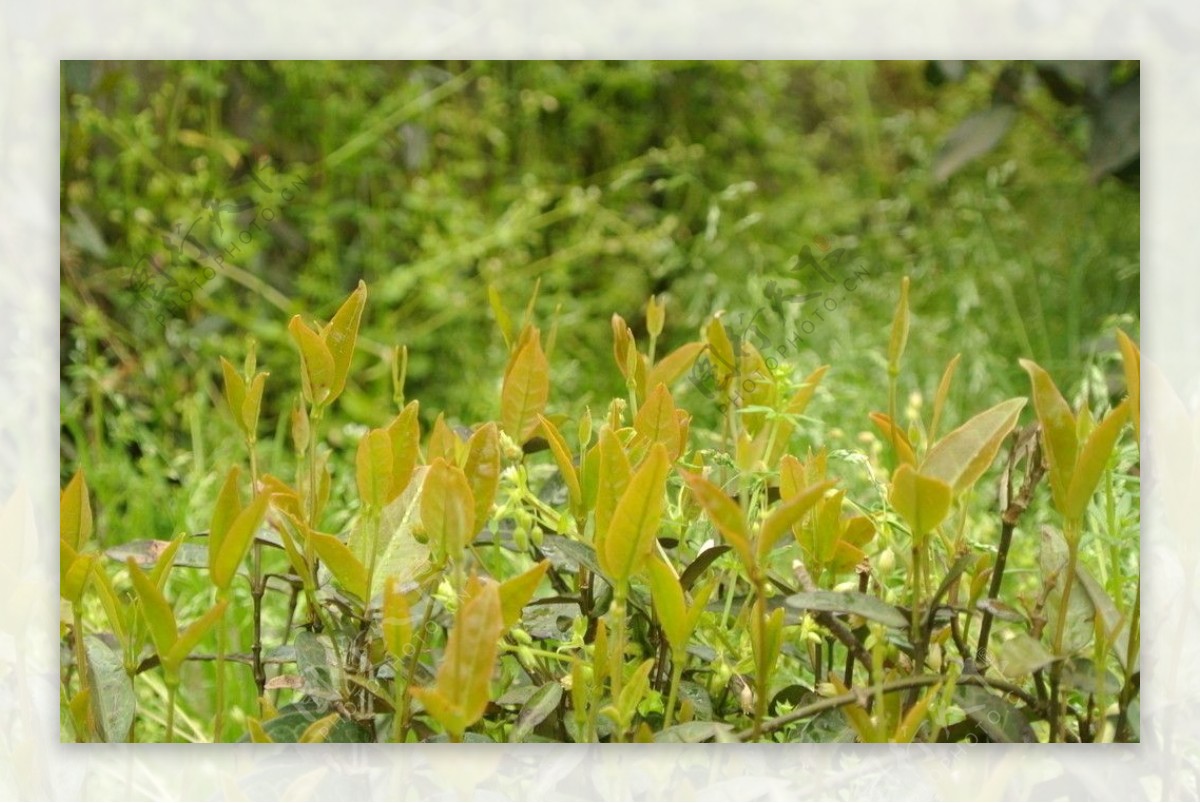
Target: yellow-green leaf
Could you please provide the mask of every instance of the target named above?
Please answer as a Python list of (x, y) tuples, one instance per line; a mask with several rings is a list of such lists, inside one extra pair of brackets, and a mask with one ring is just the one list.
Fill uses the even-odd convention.
[(463, 731), (484, 715), (490, 695), (489, 685), (497, 653), (499, 640), (504, 628), (502, 609), (498, 585), (493, 581), (479, 581), (479, 587), (459, 608), (449, 636), (433, 689), (414, 688), (413, 693), (455, 738), (461, 738)]
[(473, 527), (477, 531), (483, 528), (490, 518), (493, 504), (500, 480), (501, 462), (499, 433), (495, 423), (489, 422), (475, 431), (467, 443), (467, 454), (463, 470), (471, 490), (474, 501)]
[(909, 329), (909, 318), (908, 295), (910, 280), (906, 275), (902, 280), (900, 298), (895, 311), (892, 327), (888, 353), (888, 372), (894, 374), (898, 372), (899, 364), (906, 346)]
[(247, 717), (247, 726), (252, 743), (274, 743), (274, 741), (266, 731), (263, 726), (260, 720), (252, 717)]
[(260, 372), (253, 378), (246, 393), (243, 405), (240, 410), (240, 423), (247, 438), (252, 439), (257, 439), (257, 427), (265, 384), (265, 379), (269, 375), (265, 372)]
[(65, 542), (60, 541), (60, 564), (63, 568), (61, 572), (60, 595), (73, 605), (79, 604), (87, 587), (96, 556), (92, 554), (77, 555)]
[(733, 373), (736, 367), (736, 360), (733, 346), (718, 314), (712, 318), (705, 330), (705, 339), (709, 349), (708, 356), (718, 380), (718, 386), (724, 385), (724, 379)]
[(992, 463), (1004, 440), (1014, 427), (1027, 400), (1023, 398), (1014, 398), (1001, 403), (973, 417), (961, 426), (946, 435), (930, 448), (919, 469), (922, 474), (939, 478), (951, 486), (956, 495), (970, 489)]
[(178, 671), (188, 656), (204, 636), (222, 617), (228, 605), (228, 600), (221, 600), (180, 633), (175, 642), (166, 655), (159, 654), (164, 666), (170, 671)]
[(961, 356), (957, 353), (949, 362), (942, 376), (935, 394), (932, 411), (932, 417), (929, 432), (929, 440), (934, 440), (938, 431), (941, 418), (954, 374)]
[(60, 538), (76, 551), (81, 551), (91, 536), (93, 526), (92, 514), (86, 481), (82, 471), (77, 471), (60, 496)]
[(657, 552), (653, 552), (647, 564), (649, 581), (655, 612), (670, 646), (677, 652), (686, 648), (690, 634), (686, 603), (682, 587), (673, 569)]
[(595, 509), (595, 536), (594, 545), (598, 554), (603, 551), (602, 545), (607, 536), (614, 511), (619, 500), (627, 487), (632, 472), (626, 452), (612, 429), (606, 426), (601, 431), (598, 447), (599, 453), (599, 467)]
[(462, 442), (461, 438), (445, 423), (444, 415), (440, 412), (431, 430), (427, 452), (427, 460), (431, 463), (440, 457), (451, 463), (458, 464), (458, 449)]
[(680, 474), (699, 505), (703, 508), (718, 530), (735, 550), (747, 568), (754, 566), (755, 562), (745, 521), (740, 508), (724, 491), (700, 475), (681, 470)]
[(360, 439), (356, 455), (356, 478), (359, 497), (365, 507), (370, 510), (380, 511), (389, 500), (389, 494), (393, 484), (393, 457), (389, 431), (382, 429), (371, 429)]
[(572, 512), (577, 516), (581, 516), (583, 511), (583, 498), (579, 479), (565, 440), (555, 425), (543, 416), (539, 415), (538, 420), (551, 452), (562, 476), (567, 489)]
[(319, 557), (328, 567), (343, 589), (366, 602), (368, 581), (366, 568), (354, 555), (346, 544), (333, 535), (313, 531), (308, 534), (309, 541)]
[(389, 653), (399, 661), (407, 658), (406, 652), (412, 641), (412, 626), (410, 609), (405, 595), (401, 589), (401, 582), (399, 578), (393, 577), (388, 579), (383, 595), (381, 628), (384, 644)]
[(233, 521), (221, 542), (220, 547), (215, 559), (210, 558), (210, 571), (212, 581), (217, 588), (223, 590), (228, 589), (239, 566), (248, 551), (270, 501), (270, 494), (260, 493)]
[(652, 444), (659, 443), (664, 445), (672, 462), (679, 457), (680, 443), (679, 423), (675, 413), (675, 406), (672, 398), (665, 385), (659, 383), (651, 392), (639, 409), (634, 420), (634, 430)]
[(237, 466), (233, 466), (228, 473), (215, 502), (209, 532), (208, 555), (210, 572), (220, 552), (224, 537), (242, 509), (241, 499), (239, 489), (240, 472)]
[(501, 583), (499, 587), (504, 628), (510, 628), (520, 620), (522, 610), (531, 598), (541, 580), (550, 566), (549, 560), (543, 560), (525, 572)]
[(662, 333), (665, 320), (665, 304), (658, 297), (652, 296), (647, 302), (646, 313), (647, 331), (651, 336), (656, 338)]
[(389, 501), (404, 491), (410, 481), (419, 456), (420, 433), (419, 414), (419, 402), (415, 400), (406, 405), (387, 428), (391, 442), (392, 466), (392, 483), (388, 493)]
[(496, 288), (492, 285), (488, 285), (487, 291), (489, 303), (507, 347), (511, 350), (512, 346), (512, 325), (511, 318), (505, 307)]
[(1080, 451), (1071, 479), (1066, 499), (1066, 507), (1061, 511), (1067, 519), (1082, 519), (1121, 431), (1129, 415), (1130, 403), (1127, 399), (1108, 413), (1100, 424), (1094, 427)]
[(532, 335), (514, 355), (503, 384), (501, 399), (501, 422), (504, 430), (516, 443), (523, 444), (538, 426), (537, 416), (544, 411), (549, 397), (549, 366), (541, 347), (538, 331), (533, 328)]
[(705, 343), (697, 342), (689, 342), (671, 352), (658, 361), (648, 370), (646, 378), (647, 386), (652, 388), (660, 384), (670, 387), (688, 372), (706, 347)]
[(1123, 365), (1130, 408), (1129, 413), (1135, 436), (1140, 441), (1140, 351), (1137, 345), (1126, 333), (1119, 329), (1116, 334), (1123, 361)]
[(338, 712), (334, 712), (325, 716), (309, 725), (302, 734), (298, 737), (298, 743), (323, 743), (341, 716)]
[(894, 447), (899, 462), (915, 466), (917, 462), (915, 452), (905, 432), (893, 422), (887, 414), (880, 412), (873, 412), (869, 414), (869, 418), (882, 433), (886, 442)]
[(129, 556), (127, 563), (130, 578), (140, 603), (143, 616), (147, 623), (157, 653), (162, 660), (168, 655), (178, 636), (176, 621), (170, 605), (163, 594), (138, 566), (134, 558)]
[(630, 351), (636, 348), (632, 333), (624, 319), (618, 314), (614, 313), (610, 321), (613, 334), (613, 348), (614, 358), (618, 368), (628, 382), (629, 377)]
[(302, 385), (304, 396), (310, 403), (323, 405), (331, 401), (331, 394), (335, 377), (335, 365), (333, 355), (323, 339), (303, 322), (298, 314), (292, 318), (288, 328), (300, 351), (302, 362)]
[(328, 326), (322, 331), (321, 336), (333, 360), (333, 372), (328, 401), (331, 402), (341, 394), (345, 386), (357, 338), (363, 308), (366, 300), (367, 290), (365, 283), (360, 280), (359, 284), (335, 314)]
[(246, 431), (244, 416), (246, 397), (246, 387), (244, 379), (236, 369), (224, 356), (220, 359), (224, 382), (224, 392), (227, 403), (233, 415), (235, 422), (244, 435)]
[(429, 467), (420, 500), (421, 519), (430, 543), (438, 557), (458, 560), (462, 551), (474, 536), (474, 498), (465, 474), (462, 470), (439, 457)]
[(759, 561), (767, 555), (781, 536), (805, 515), (815, 504), (821, 500), (827, 490), (833, 486), (833, 481), (825, 481), (797, 493), (777, 506), (761, 526), (757, 547)]
[(948, 514), (952, 498), (952, 487), (940, 479), (922, 474), (906, 463), (898, 468), (893, 478), (889, 501), (909, 526), (915, 538), (920, 538), (938, 526)]
[(618, 583), (626, 582), (641, 566), (652, 549), (664, 506), (665, 484), (671, 461), (662, 443), (654, 445), (649, 455), (631, 478), (614, 511), (602, 549), (597, 553), (602, 567), (611, 579)]
[(1031, 377), (1034, 404), (1043, 432), (1043, 442), (1049, 467), (1051, 485), (1056, 505), (1060, 510), (1064, 510), (1072, 472), (1075, 464), (1078, 446), (1075, 416), (1050, 377), (1040, 366), (1029, 360), (1021, 360), (1020, 364)]

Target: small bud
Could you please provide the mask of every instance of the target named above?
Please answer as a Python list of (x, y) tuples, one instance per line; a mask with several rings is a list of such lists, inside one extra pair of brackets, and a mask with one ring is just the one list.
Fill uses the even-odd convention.
[(665, 319), (665, 304), (659, 301), (657, 297), (652, 296), (647, 304), (646, 317), (647, 315), (647, 328), (650, 335), (656, 338), (662, 333)]
[(890, 575), (894, 571), (896, 558), (893, 550), (889, 547), (881, 552), (877, 560), (877, 569), (882, 576)]

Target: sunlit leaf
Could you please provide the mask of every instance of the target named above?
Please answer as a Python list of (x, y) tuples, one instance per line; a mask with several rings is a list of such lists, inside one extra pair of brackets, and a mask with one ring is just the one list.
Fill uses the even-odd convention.
[(683, 589), (671, 566), (659, 555), (653, 553), (647, 563), (649, 581), (656, 614), (669, 644), (676, 651), (686, 648), (689, 637), (687, 610)]
[(665, 484), (670, 462), (666, 449), (662, 444), (655, 444), (647, 458), (631, 478), (614, 511), (607, 535), (598, 554), (602, 566), (609, 578), (618, 583), (624, 582), (640, 569), (653, 546), (665, 503)]
[(160, 656), (165, 667), (179, 668), (203, 638), (220, 620), (229, 604), (228, 600), (221, 600), (199, 618), (181, 632), (167, 655)]
[(476, 531), (482, 529), (490, 519), (492, 507), (500, 480), (501, 462), (499, 433), (495, 423), (489, 422), (475, 431), (467, 442), (467, 456), (463, 469), (472, 493), (474, 504), (473, 526)]
[(228, 589), (239, 565), (244, 560), (270, 501), (270, 495), (262, 492), (243, 510), (238, 514), (221, 540), (217, 554), (213, 556), (213, 549), (210, 544), (210, 571), (213, 584), (219, 589)]
[(891, 420), (884, 412), (872, 412), (868, 417), (883, 434), (885, 442), (895, 448), (899, 462), (905, 464), (915, 466), (917, 462), (915, 452), (906, 433)]
[(321, 336), (332, 359), (333, 369), (328, 401), (332, 402), (342, 393), (347, 379), (355, 347), (362, 313), (367, 298), (367, 286), (362, 280), (338, 310), (331, 321), (322, 331)]
[(516, 443), (523, 444), (538, 426), (538, 415), (544, 411), (549, 397), (549, 367), (535, 328), (531, 337), (513, 356), (511, 364), (504, 381), (501, 396), (501, 422), (504, 430)]
[(1122, 330), (1118, 329), (1116, 334), (1123, 361), (1123, 365), (1130, 408), (1130, 420), (1134, 429), (1135, 438), (1140, 439), (1140, 351), (1136, 343)]
[(634, 420), (634, 430), (651, 444), (660, 443), (666, 447), (669, 458), (672, 462), (679, 457), (680, 441), (679, 425), (675, 413), (675, 407), (672, 397), (664, 384), (658, 384), (650, 393), (643, 404), (639, 408)]
[(763, 523), (761, 527), (757, 545), (757, 552), (760, 560), (769, 553), (777, 541), (815, 505), (833, 485), (830, 480), (806, 489), (792, 496), (777, 506)]
[(381, 630), (385, 647), (392, 656), (398, 659), (407, 658), (406, 651), (412, 642), (413, 630), (410, 611), (405, 594), (401, 590), (401, 581), (394, 577), (387, 580), (383, 596), (381, 616)]
[(522, 611), (531, 598), (550, 566), (550, 560), (543, 560), (525, 572), (499, 584), (499, 592), (501, 601), (503, 624), (505, 628), (510, 628), (520, 620)]
[(705, 511), (715, 526), (738, 554), (747, 567), (755, 565), (754, 554), (751, 548), (749, 536), (744, 518), (738, 505), (718, 487), (700, 475), (682, 470), (680, 474), (698, 503)]
[(935, 528), (943, 521), (948, 513), (952, 499), (952, 490), (950, 485), (940, 479), (921, 474), (905, 463), (897, 469), (893, 478), (889, 501), (909, 526), (915, 537), (921, 537)]
[(1041, 425), (1052, 490), (1056, 505), (1061, 512), (1066, 509), (1066, 499), (1078, 447), (1075, 416), (1049, 375), (1040, 366), (1029, 360), (1021, 360), (1020, 364), (1031, 377), (1034, 405)]
[(419, 458), (420, 441), (419, 403), (415, 400), (408, 403), (389, 425), (387, 431), (390, 439), (392, 460), (392, 482), (388, 494), (389, 501), (404, 491), (412, 477), (413, 472)]
[(930, 448), (921, 464), (920, 472), (927, 476), (935, 477), (950, 485), (955, 494), (960, 494), (972, 487), (992, 463), (1004, 440), (1015, 425), (1027, 401), (1023, 398), (1014, 398), (1001, 403), (973, 417), (961, 426), (946, 435)]
[(388, 431), (383, 429), (371, 429), (360, 439), (356, 454), (356, 478), (359, 497), (366, 509), (379, 511), (388, 500), (389, 493), (393, 485), (393, 456), (390, 436)]
[(367, 590), (368, 579), (366, 567), (354, 555), (344, 542), (332, 535), (313, 531), (309, 533), (309, 541), (319, 557), (326, 565), (343, 588), (363, 602), (368, 599)]
[(625, 490), (632, 472), (628, 457), (615, 433), (607, 426), (601, 430), (598, 447), (599, 451), (599, 461), (598, 482), (595, 507), (595, 538), (594, 542), (597, 552), (601, 551), (609, 530), (612, 516), (617, 504)]
[(692, 367), (696, 360), (706, 347), (704, 343), (698, 342), (689, 342), (668, 354), (658, 361), (647, 371), (646, 382), (648, 387), (653, 388), (660, 384), (670, 387), (688, 372)]
[(60, 538), (76, 551), (81, 551), (91, 535), (93, 526), (92, 521), (92, 513), (86, 481), (80, 469), (72, 478), (60, 495)]
[(1108, 413), (1100, 424), (1093, 428), (1079, 452), (1068, 488), (1063, 515), (1069, 519), (1081, 519), (1096, 488), (1114, 448), (1118, 437), (1128, 417), (1130, 404), (1127, 400)]
[(473, 539), (475, 532), (474, 527), (475, 501), (467, 479), (463, 471), (439, 457), (429, 466), (420, 501), (421, 520), (430, 543), (439, 557), (458, 560), (462, 551)]
[(300, 316), (296, 315), (291, 320), (288, 329), (300, 352), (302, 360), (302, 386), (305, 399), (314, 404), (324, 404), (329, 402), (335, 378), (335, 367), (334, 358), (329, 348), (321, 337), (304, 323)]
[(539, 415), (539, 423), (567, 489), (572, 510), (577, 517), (583, 513), (583, 499), (579, 478), (566, 443), (558, 429), (553, 423), (544, 417)]
[(157, 653), (163, 658), (168, 655), (178, 636), (176, 622), (172, 609), (165, 596), (138, 566), (133, 558), (127, 558), (127, 565), (131, 581), (141, 605), (142, 614), (148, 626)]

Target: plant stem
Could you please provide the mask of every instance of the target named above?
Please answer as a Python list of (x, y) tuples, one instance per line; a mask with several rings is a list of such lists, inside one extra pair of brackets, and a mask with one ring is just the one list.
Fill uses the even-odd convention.
[[(253, 610), (253, 639), (251, 648), (253, 672), (257, 693), (257, 697), (260, 701), (265, 692), (265, 670), (262, 660), (263, 647), (262, 642), (262, 601), (265, 591), (265, 584), (262, 567), (262, 544), (255, 540), (252, 546), (251, 591)], [(255, 497), (258, 487), (258, 467), (256, 453), (256, 438), (252, 437), (247, 439), (250, 466), (251, 484), (250, 497)], [(262, 715), (261, 704), (258, 714)]]
[[(614, 619), (613, 630), (613, 642), (610, 653), (610, 667), (612, 698), (614, 705), (618, 704), (623, 684), (624, 657), (626, 642), (626, 606), (627, 582), (619, 582), (614, 585), (611, 611)], [(625, 738), (619, 727), (615, 734), (616, 741), (621, 742)]]
[[(1079, 542), (1081, 534), (1081, 523), (1076, 520), (1068, 520), (1065, 524), (1065, 538), (1068, 549), (1068, 559), (1065, 577), (1062, 578), (1062, 593), (1060, 598), (1056, 629), (1054, 637), (1054, 656), (1062, 659), (1064, 637), (1077, 563)], [(1052, 742), (1065, 741), (1065, 722), (1060, 684), (1064, 661), (1058, 660), (1052, 665), (1050, 678), (1051, 692), (1051, 712), (1050, 721)]]
[(755, 632), (757, 633), (754, 646), (757, 657), (755, 679), (755, 704), (752, 740), (756, 742), (762, 733), (762, 724), (766, 713), (768, 676), (770, 671), (768, 664), (769, 658), (767, 654), (767, 625), (765, 583), (756, 566), (753, 579), (757, 601), (753, 613), (756, 618)]
[[(88, 684), (86, 654), (86, 648), (84, 643), (82, 617), (82, 604), (72, 604), (72, 637), (75, 655), (75, 666), (79, 684), (79, 692), (81, 693), (87, 690)], [(86, 719), (87, 728), (84, 733), (76, 733), (77, 741), (82, 742), (90, 742), (90, 736), (93, 725), (91, 712), (93, 707), (89, 704)]]
[(167, 703), (166, 726), (166, 733), (165, 740), (168, 744), (174, 741), (175, 698), (178, 683), (167, 683)]
[(417, 636), (416, 645), (407, 671), (403, 688), (395, 690), (400, 703), (396, 715), (399, 720), (399, 726), (394, 725), (393, 731), (396, 736), (396, 742), (402, 743), (406, 740), (409, 726), (410, 710), (410, 696), (407, 691), (411, 686), (424, 647), (428, 625), (431, 620), (433, 608), (433, 602), (431, 598), (427, 604)]
[(671, 726), (679, 687), (686, 658), (686, 650), (676, 650), (672, 656), (672, 670), (667, 703), (664, 715), (663, 730)]
[[(215, 694), (216, 698), (212, 741), (219, 744), (222, 740), (223, 722), (225, 707), (225, 660), (227, 635), (223, 620), (218, 622), (216, 626), (217, 634), (217, 648), (215, 666)], [(220, 598), (218, 593), (218, 603)]]

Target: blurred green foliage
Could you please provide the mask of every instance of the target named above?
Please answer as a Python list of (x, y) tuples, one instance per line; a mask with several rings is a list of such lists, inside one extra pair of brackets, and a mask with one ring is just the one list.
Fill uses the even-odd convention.
[[(620, 313), (642, 335), (646, 298), (662, 291), (669, 299), (663, 350), (685, 341), (719, 308), (755, 319), (765, 339), (787, 344), (789, 371), (802, 376), (821, 362), (835, 366), (810, 413), (828, 421), (852, 449), (868, 423), (845, 415), (883, 402), (885, 334), (901, 273), (913, 276), (909, 381), (929, 398), (949, 357), (964, 354), (948, 419), (986, 399), (1026, 392), (1017, 356), (1035, 358), (1077, 394), (1104, 394), (1107, 371), (1117, 371), (1110, 330), (1117, 321), (1137, 337), (1139, 246), (1139, 193), (1113, 179), (1090, 183), (1088, 166), (1072, 152), (1087, 143), (1087, 119), (1035, 87), (1023, 95), (1027, 110), (998, 147), (942, 183), (932, 173), (940, 141), (987, 100), (1004, 64), (980, 64), (956, 83), (933, 87), (923, 63), (181, 62), (63, 62), (62, 97), (62, 475), (84, 467), (101, 503), (99, 533), (111, 542), (199, 528), (192, 501), (214, 495), (213, 458), (236, 450), (234, 426), (220, 403), (218, 355), (240, 364), (251, 331), (268, 380), (266, 410), (290, 408), (296, 356), (283, 327), (292, 312), (328, 317), (361, 277), (373, 293), (352, 383), (340, 405), (350, 419), (376, 426), (393, 414), (390, 353), (398, 343), (409, 347), (407, 396), (420, 399), (426, 425), (441, 411), (458, 423), (491, 418), (505, 355), (486, 298), (491, 283), (513, 311), (523, 308), (538, 282), (537, 319), (554, 334), (552, 398), (605, 402), (624, 393), (611, 357), (610, 315)], [(820, 253), (841, 247), (870, 273), (800, 342), (794, 338), (816, 306), (768, 303), (772, 288), (793, 296), (825, 288), (813, 273), (796, 272), (805, 245)], [(287, 461), (285, 416), (261, 423), (268, 459)], [(190, 298), (154, 299), (159, 267), (177, 282), (198, 282)], [(861, 406), (828, 396), (830, 385), (863, 394)], [(350, 449), (357, 437), (334, 426), (329, 439)]]

